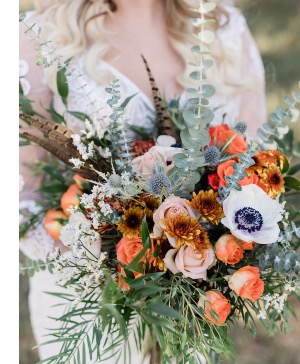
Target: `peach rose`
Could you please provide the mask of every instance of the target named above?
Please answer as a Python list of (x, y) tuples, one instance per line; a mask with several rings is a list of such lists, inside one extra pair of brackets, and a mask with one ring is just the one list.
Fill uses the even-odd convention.
[(215, 252), (216, 256), (218, 259), (226, 264), (235, 264), (237, 263), (243, 258), (244, 254), (244, 250), (241, 244), (239, 244), (235, 237), (231, 234), (225, 234), (220, 237), (215, 245)]
[(195, 252), (192, 247), (188, 246), (186, 245), (181, 246), (179, 250), (175, 249), (170, 249), (167, 253), (164, 259), (165, 266), (174, 274), (181, 272), (185, 277), (189, 277), (193, 279), (202, 279), (206, 280), (207, 276), (207, 270), (212, 267), (215, 263), (215, 256), (214, 252), (212, 248), (210, 248), (201, 253)]
[[(204, 300), (200, 300), (200, 306), (204, 306), (205, 317), (218, 326), (224, 324), (231, 310), (231, 305), (224, 295), (222, 294), (218, 291), (214, 290), (211, 290), (206, 292), (207, 300), (205, 303)], [(211, 311), (215, 312), (218, 316), (218, 318), (214, 317), (211, 313)]]
[(262, 279), (260, 279), (259, 270), (257, 267), (245, 266), (234, 273), (231, 277), (229, 281), (229, 287), (239, 296), (243, 298), (249, 299), (254, 302), (263, 294), (264, 288), (264, 283)]
[(84, 183), (88, 183), (87, 180), (82, 177), (78, 174), (75, 174), (73, 177), (73, 178), (75, 182), (75, 183), (79, 189), (84, 190)]
[[(158, 146), (154, 146), (147, 152), (141, 156), (137, 157), (132, 161), (132, 165), (134, 169), (142, 174), (147, 178), (151, 178), (153, 173), (153, 169), (156, 165), (158, 163), (165, 165), (165, 172), (168, 174), (174, 167), (173, 156), (182, 150), (178, 148)], [(167, 163), (168, 162), (171, 164), (167, 165)]]
[(188, 200), (175, 196), (169, 196), (159, 207), (154, 213), (153, 216), (154, 225), (153, 232), (153, 238), (161, 237), (162, 233), (166, 226), (160, 221), (163, 219), (168, 218), (172, 215), (176, 216), (177, 214), (187, 213), (191, 218), (195, 218), (196, 216), (192, 208), (188, 204)]
[[(217, 174), (220, 179), (219, 186), (226, 186), (227, 184), (227, 180), (226, 182), (225, 177), (233, 174), (234, 172), (233, 165), (238, 162), (234, 160), (229, 160), (219, 165), (217, 169)], [(239, 181), (240, 186), (245, 186), (251, 184), (255, 184), (257, 185), (264, 190), (265, 190), (265, 186), (261, 183), (259, 177), (255, 174), (254, 174), (250, 176), (246, 176), (243, 180)]]
[(78, 196), (81, 196), (83, 193), (78, 187), (76, 184), (72, 184), (64, 194), (62, 195), (61, 200), (61, 208), (62, 208), (65, 215), (70, 216), (70, 214), (67, 210), (68, 208), (77, 206), (78, 204), (79, 206), (80, 201)]
[(62, 211), (54, 210), (52, 209), (47, 212), (45, 216), (44, 227), (48, 235), (49, 235), (55, 240), (59, 240), (60, 234), (62, 228), (62, 224), (56, 219), (63, 219), (63, 220), (67, 219), (67, 217)]
[[(245, 153), (247, 149), (247, 142), (245, 141), (243, 136), (230, 129), (227, 124), (223, 124), (215, 127), (210, 127), (209, 132), (211, 138), (210, 145), (215, 145), (218, 147), (222, 147), (232, 138), (233, 138), (226, 150), (226, 153), (231, 154)], [(234, 138), (232, 136), (236, 135)]]

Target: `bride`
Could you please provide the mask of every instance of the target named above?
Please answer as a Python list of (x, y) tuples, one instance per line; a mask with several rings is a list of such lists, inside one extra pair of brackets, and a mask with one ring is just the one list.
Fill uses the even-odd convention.
[[(189, 75), (188, 63), (191, 57), (190, 47), (193, 42), (190, 18), (196, 15), (190, 8), (196, 0), (36, 0), (36, 11), (26, 16), (25, 23), (30, 27), (34, 22), (41, 28), (40, 43), (51, 40), (51, 45), (63, 60), (71, 59), (77, 75), (68, 77), (68, 108), (91, 115), (105, 111), (107, 96), (105, 88), (113, 75), (118, 77), (122, 98), (136, 94), (127, 107), (126, 116), (128, 123), (144, 127), (151, 131), (151, 124), (147, 116), (154, 108), (150, 84), (141, 55), (147, 60), (159, 88), (164, 97), (168, 101), (180, 97), (180, 105), (183, 106), (186, 96), (184, 90), (189, 84)], [(256, 129), (266, 120), (266, 114), (263, 65), (258, 50), (241, 13), (233, 6), (223, 4), (228, 1), (220, 1), (213, 15), (217, 18), (216, 29), (216, 39), (210, 49), (216, 65), (208, 75), (211, 84), (215, 86), (217, 92), (212, 99), (212, 106), (217, 107), (214, 124), (226, 123), (230, 126), (243, 119), (248, 125), (248, 136), (254, 138)], [(29, 99), (34, 100), (33, 109), (47, 116), (46, 110), (52, 101), (56, 111), (64, 115), (70, 129), (77, 133), (82, 127), (82, 122), (67, 114), (56, 87), (56, 69), (54, 65), (45, 69), (36, 66), (37, 51), (26, 27), (23, 23), (20, 30), (20, 54), (24, 88)], [(48, 329), (58, 324), (49, 317), (58, 317), (62, 315), (61, 306), (51, 307), (57, 303), (55, 297), (43, 292), (57, 292), (58, 288), (55, 284), (55, 277), (47, 272), (40, 272), (30, 279), (29, 307), (32, 326), (37, 345), (47, 340)], [(32, 178), (24, 165), (46, 157), (40, 147), (33, 146), (22, 147), (20, 152), (21, 172), (24, 182), (24, 187), (21, 193), (21, 208), (34, 209), (34, 201), (40, 197), (34, 191), (39, 185), (37, 178)], [(42, 259), (60, 243), (47, 236), (42, 224), (27, 234), (20, 244), (21, 250), (32, 259)], [(58, 353), (60, 348), (53, 344), (38, 347), (40, 358), (44, 359)], [(146, 362), (142, 353), (137, 353), (133, 356), (139, 364)], [(113, 358), (105, 363), (114, 363)]]

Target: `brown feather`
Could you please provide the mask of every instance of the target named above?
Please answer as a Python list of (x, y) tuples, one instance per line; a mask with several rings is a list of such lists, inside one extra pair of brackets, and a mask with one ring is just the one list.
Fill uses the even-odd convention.
[(176, 139), (178, 137), (171, 120), (171, 116), (169, 111), (166, 106), (165, 106), (159, 90), (156, 84), (156, 83), (149, 66), (148, 63), (142, 54), (141, 56), (145, 64), (146, 69), (151, 86), (156, 113), (157, 121), (161, 128), (161, 134), (171, 135), (172, 136)]
[(26, 132), (22, 133), (30, 140), (39, 145), (48, 151), (56, 157), (65, 163), (69, 165), (73, 165), (69, 160), (69, 159), (74, 158), (79, 158), (81, 157), (78, 151), (70, 148), (65, 147), (53, 140), (51, 140), (46, 137), (42, 137)]
[(62, 145), (66, 146), (73, 149), (76, 149), (72, 142), (72, 138), (71, 137), (73, 133), (70, 129), (65, 126), (52, 121), (47, 119), (43, 119), (26, 115), (21, 114), (20, 117), (39, 130), (43, 133), (45, 137), (47, 137), (52, 140), (58, 141)]

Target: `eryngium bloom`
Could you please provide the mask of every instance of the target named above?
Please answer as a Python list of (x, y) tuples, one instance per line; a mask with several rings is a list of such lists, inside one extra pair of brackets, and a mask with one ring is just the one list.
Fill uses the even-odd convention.
[(203, 229), (199, 224), (197, 218), (191, 218), (188, 214), (184, 213), (173, 216), (175, 215), (170, 215), (170, 217), (166, 219), (161, 220), (165, 227), (165, 232), (171, 245), (177, 249), (178, 249), (185, 243), (190, 246), (196, 251), (196, 246), (198, 242), (200, 233)]
[(191, 207), (195, 209), (201, 216), (204, 221), (210, 220), (209, 221), (214, 224), (219, 224), (220, 221), (224, 216), (222, 205), (217, 201), (218, 193), (212, 190), (206, 191), (200, 191), (197, 196), (193, 191), (193, 200), (189, 203)]
[(242, 186), (242, 191), (239, 191), (232, 189), (229, 195), (223, 202), (223, 208), (225, 216), (221, 221), (222, 224), (229, 228), (232, 234), (236, 237), (246, 242), (250, 242), (253, 241), (262, 244), (270, 244), (276, 242), (279, 236), (280, 230), (278, 224), (278, 222), (282, 220), (282, 208), (278, 201), (273, 199), (264, 192), (261, 188), (253, 184)]
[(141, 208), (137, 207), (132, 207), (127, 210), (124, 210), (124, 215), (122, 216), (123, 220), (122, 221), (117, 223), (118, 229), (119, 231), (123, 233), (123, 236), (130, 239), (135, 237), (139, 237), (143, 218), (144, 216), (144, 212)]

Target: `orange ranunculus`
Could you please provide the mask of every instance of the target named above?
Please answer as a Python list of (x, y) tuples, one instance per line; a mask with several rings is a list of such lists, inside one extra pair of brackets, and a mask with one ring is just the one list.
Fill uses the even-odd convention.
[(67, 217), (62, 211), (54, 210), (52, 209), (47, 212), (45, 216), (44, 227), (48, 235), (49, 235), (55, 240), (59, 240), (60, 233), (62, 226), (62, 224), (56, 219), (67, 219)]
[(84, 190), (84, 183), (87, 183), (87, 180), (82, 177), (78, 174), (76, 174), (73, 177), (73, 181), (74, 179), (75, 183), (79, 189)]
[[(226, 182), (225, 177), (233, 174), (234, 172), (233, 165), (238, 162), (234, 160), (228, 160), (218, 166), (217, 171), (218, 176), (220, 179), (219, 186), (226, 186), (227, 184), (227, 180)], [(263, 183), (261, 183), (259, 178), (256, 174), (252, 174), (245, 177), (243, 180), (239, 181), (240, 186), (245, 186), (251, 184), (255, 184), (257, 185), (265, 191), (267, 189), (266, 188)]]
[(215, 246), (215, 252), (218, 259), (223, 262), (227, 264), (235, 264), (237, 263), (243, 258), (244, 254), (244, 250), (242, 246), (238, 242), (235, 237), (231, 234), (223, 234), (218, 240)]
[(67, 210), (68, 208), (77, 206), (80, 202), (78, 195), (81, 196), (83, 193), (78, 187), (76, 184), (72, 184), (64, 194), (62, 195), (61, 200), (61, 208), (62, 208), (65, 215), (70, 216), (70, 214)]
[(210, 145), (215, 145), (218, 147), (222, 147), (235, 135), (236, 135), (232, 141), (230, 143), (226, 150), (226, 153), (231, 154), (245, 153), (247, 149), (247, 142), (245, 141), (243, 136), (230, 129), (227, 124), (224, 124), (209, 128), (209, 133), (211, 138)]
[[(206, 294), (208, 302), (205, 302), (204, 306), (205, 316), (208, 319), (218, 326), (224, 324), (229, 314), (231, 309), (231, 305), (223, 294), (216, 290), (211, 290), (206, 292)], [(218, 318), (215, 318), (211, 313), (211, 311), (215, 312), (218, 316)]]
[(254, 302), (263, 294), (264, 288), (264, 283), (262, 279), (260, 279), (259, 270), (257, 267), (245, 266), (234, 273), (230, 279), (228, 284), (231, 289), (239, 296), (243, 298), (249, 299)]
[(217, 173), (213, 173), (213, 174), (208, 175), (208, 182), (211, 187), (214, 191), (217, 191), (220, 185), (220, 179)]

